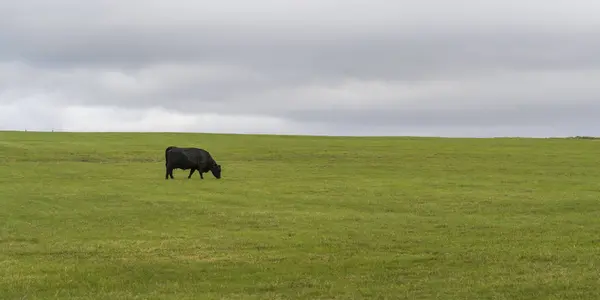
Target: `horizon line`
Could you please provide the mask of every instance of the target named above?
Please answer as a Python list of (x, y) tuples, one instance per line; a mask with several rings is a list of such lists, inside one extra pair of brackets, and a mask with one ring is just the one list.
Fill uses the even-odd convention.
[(25, 132), (30, 133), (64, 133), (87, 134), (104, 134), (108, 133), (125, 134), (192, 134), (215, 135), (243, 135), (266, 136), (308, 137), (357, 138), (432, 138), (455, 139), (490, 139), (503, 138), (538, 139), (571, 139), (575, 138), (584, 139), (600, 139), (600, 137), (594, 136), (579, 135), (571, 136), (496, 136), (483, 136), (479, 137), (475, 136), (454, 136), (432, 135), (346, 135), (324, 134), (305, 134), (283, 133), (238, 133), (232, 132), (228, 133), (224, 132), (208, 132), (176, 131), (84, 131), (62, 130), (24, 130), (0, 129), (0, 132), (9, 133)]

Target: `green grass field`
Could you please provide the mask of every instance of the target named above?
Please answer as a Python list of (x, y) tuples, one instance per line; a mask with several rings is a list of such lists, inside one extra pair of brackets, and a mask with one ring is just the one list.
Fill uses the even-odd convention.
[[(349, 138), (194, 134), (70, 133), (0, 132), (0, 299), (472, 299), (600, 299), (600, 141), (568, 139)], [(217, 181), (209, 172), (202, 181), (197, 173), (188, 181), (187, 171), (175, 170), (175, 180), (164, 180), (164, 148), (169, 145), (202, 147), (210, 151), (223, 168), (223, 178)]]

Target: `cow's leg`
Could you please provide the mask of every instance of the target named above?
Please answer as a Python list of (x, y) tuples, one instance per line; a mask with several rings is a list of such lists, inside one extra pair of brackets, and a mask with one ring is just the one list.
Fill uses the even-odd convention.
[(196, 169), (195, 168), (191, 168), (188, 178), (189, 179), (190, 179)]
[(167, 181), (169, 178), (169, 167), (167, 166), (164, 168), (166, 169), (165, 178)]
[(173, 178), (174, 180), (173, 173), (174, 168), (169, 168), (168, 170), (168, 174), (172, 180)]
[(199, 171), (199, 172), (201, 179), (205, 179), (203, 177), (203, 172)]

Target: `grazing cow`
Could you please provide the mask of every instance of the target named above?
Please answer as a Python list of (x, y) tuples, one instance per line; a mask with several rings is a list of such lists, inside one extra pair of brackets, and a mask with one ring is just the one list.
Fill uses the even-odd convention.
[(165, 160), (166, 172), (165, 179), (173, 179), (173, 169), (191, 170), (187, 178), (190, 179), (194, 172), (197, 170), (200, 175), (201, 179), (203, 179), (203, 173), (211, 172), (215, 178), (220, 179), (221, 177), (221, 167), (206, 150), (197, 148), (181, 148), (173, 146), (170, 146), (165, 149)]

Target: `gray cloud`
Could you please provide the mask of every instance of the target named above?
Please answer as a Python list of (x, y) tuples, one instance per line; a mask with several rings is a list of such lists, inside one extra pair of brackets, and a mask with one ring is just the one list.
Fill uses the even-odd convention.
[[(351, 133), (370, 132), (418, 132), (451, 127), (467, 134), (471, 128), (496, 128), (488, 132), (508, 130), (507, 135), (522, 135), (529, 128), (548, 128), (548, 135), (555, 135), (557, 126), (574, 134), (600, 125), (592, 116), (600, 110), (600, 63), (599, 18), (600, 4), (596, 1), (561, 2), (517, 1), (492, 2), (482, 1), (341, 1), (238, 1), (204, 2), (179, 0), (170, 2), (114, 1), (90, 2), (60, 0), (50, 2), (38, 0), (0, 3), (0, 108), (14, 112), (0, 116), (8, 118), (27, 113), (26, 107), (43, 103), (54, 108), (54, 113), (34, 118), (25, 117), (0, 123), (5, 128), (26, 127), (113, 130), (121, 128), (152, 131), (162, 125), (144, 122), (158, 110), (178, 124), (172, 130), (193, 130), (200, 120), (209, 120), (233, 132), (259, 128), (264, 131)], [(70, 115), (93, 109), (102, 110), (108, 107), (122, 111), (118, 119), (77, 118)], [(109, 128), (89, 122), (114, 122)], [(176, 118), (184, 118), (188, 123), (177, 123)]]
[(292, 112), (287, 115), (291, 120), (298, 121), (325, 122), (344, 126), (350, 124), (358, 124), (368, 126), (392, 126), (413, 128), (418, 127), (430, 128), (435, 127), (441, 127), (447, 125), (468, 127), (473, 126), (494, 127), (507, 126), (520, 127), (531, 127), (543, 125), (567, 125), (580, 122), (594, 122), (597, 118), (597, 113), (600, 109), (600, 104), (590, 105), (558, 105), (538, 106), (532, 105), (490, 110), (486, 109), (473, 109), (467, 108), (455, 111), (451, 110), (437, 109), (402, 110), (397, 109), (391, 110), (376, 109), (360, 110), (349, 110), (345, 109), (337, 110), (333, 113), (321, 110), (308, 110)]

